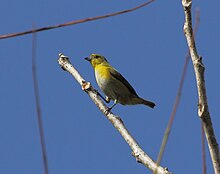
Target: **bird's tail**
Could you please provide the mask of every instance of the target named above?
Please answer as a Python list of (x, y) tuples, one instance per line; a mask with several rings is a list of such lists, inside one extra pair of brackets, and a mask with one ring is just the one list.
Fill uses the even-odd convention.
[(140, 98), (141, 97), (137, 98), (137, 103), (139, 104), (143, 104), (152, 108), (156, 107), (155, 106), (155, 102), (154, 104), (153, 102)]

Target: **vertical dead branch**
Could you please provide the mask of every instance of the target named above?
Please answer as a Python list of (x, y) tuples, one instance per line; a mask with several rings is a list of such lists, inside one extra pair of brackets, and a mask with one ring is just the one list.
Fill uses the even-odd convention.
[[(190, 54), (189, 49), (185, 58), (185, 62), (184, 64), (182, 73), (179, 85), (178, 90), (173, 107), (167, 127), (165, 131), (161, 146), (158, 156), (157, 161), (157, 163), (159, 166), (162, 159), (165, 149), (172, 126), (176, 113), (177, 110), (179, 105), (182, 93), (182, 91), (184, 83), (185, 77), (187, 70), (188, 65), (190, 58)], [(196, 9), (195, 16), (196, 22), (193, 30), (194, 32), (194, 36), (197, 32), (200, 20), (200, 13), (199, 9)]]
[(182, 4), (184, 9), (185, 16), (184, 31), (188, 45), (190, 52), (191, 57), (193, 64), (196, 78), (198, 93), (198, 114), (202, 122), (202, 123), (206, 137), (209, 149), (215, 174), (220, 174), (220, 156), (218, 144), (215, 136), (209, 111), (208, 107), (208, 103), (206, 93), (205, 79), (204, 74), (205, 68), (201, 57), (198, 55), (196, 47), (192, 29), (192, 24), (191, 11), (192, 1), (190, 0), (182, 0)]
[(201, 130), (202, 144), (202, 173), (205, 174), (206, 174), (206, 161), (205, 146), (205, 137), (204, 130), (201, 122)]
[(130, 147), (132, 151), (132, 155), (136, 158), (137, 162), (141, 163), (147, 167), (147, 168), (153, 172), (157, 169), (158, 174), (171, 174), (168, 170), (167, 168), (164, 168), (160, 166), (157, 166), (156, 162), (153, 161), (142, 149), (126, 128), (121, 119), (121, 118), (115, 115), (111, 112), (106, 112), (107, 108), (97, 94), (96, 90), (91, 86), (89, 82), (86, 82), (70, 62), (68, 57), (64, 56), (63, 54), (59, 54), (58, 62), (62, 69), (69, 72), (77, 81), (82, 87), (82, 88), (90, 97), (97, 106), (99, 109), (106, 117), (118, 131)]
[(48, 167), (48, 163), (46, 149), (44, 134), (42, 119), (41, 109), (40, 104), (39, 92), (38, 87), (38, 82), (36, 70), (36, 34), (37, 33), (33, 32), (32, 43), (32, 75), (34, 86), (34, 91), (36, 106), (37, 117), (39, 130), (40, 137), (40, 141), (42, 150), (42, 155), (44, 167), (44, 172), (45, 174), (49, 174)]

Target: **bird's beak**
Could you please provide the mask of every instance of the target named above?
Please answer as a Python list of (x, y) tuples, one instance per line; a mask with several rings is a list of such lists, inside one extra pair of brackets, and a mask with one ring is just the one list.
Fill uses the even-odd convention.
[(90, 57), (86, 57), (85, 60), (90, 61), (91, 61), (91, 58)]

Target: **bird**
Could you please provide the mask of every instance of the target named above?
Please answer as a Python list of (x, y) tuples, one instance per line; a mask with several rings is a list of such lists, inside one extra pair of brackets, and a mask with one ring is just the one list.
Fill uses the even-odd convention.
[(85, 58), (85, 60), (89, 61), (91, 64), (94, 70), (97, 83), (102, 92), (106, 95), (106, 98), (105, 98), (101, 96), (108, 104), (110, 100), (114, 101), (114, 104), (110, 107), (108, 109), (109, 112), (115, 105), (119, 103), (123, 105), (133, 105), (142, 104), (147, 106), (151, 108), (155, 108), (155, 103), (144, 99), (138, 96), (138, 95), (134, 89), (130, 84), (115, 68), (111, 66), (105, 57), (99, 54), (91, 54), (90, 56)]

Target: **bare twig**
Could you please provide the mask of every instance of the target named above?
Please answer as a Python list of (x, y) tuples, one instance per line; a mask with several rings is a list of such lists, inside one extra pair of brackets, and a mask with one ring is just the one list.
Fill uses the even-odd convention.
[(36, 104), (36, 108), (38, 124), (40, 137), (40, 141), (42, 150), (42, 155), (44, 167), (44, 172), (45, 174), (49, 174), (48, 167), (48, 163), (46, 149), (44, 134), (42, 119), (41, 109), (40, 102), (39, 94), (38, 83), (37, 75), (36, 70), (36, 35), (33, 31), (32, 44), (32, 75), (34, 86), (34, 91)]
[(202, 121), (201, 123), (201, 130), (202, 144), (202, 173), (205, 174), (206, 174), (206, 160), (205, 145), (205, 136), (203, 126), (202, 125)]
[(208, 107), (208, 103), (207, 99), (205, 81), (204, 73), (205, 69), (204, 65), (202, 61), (202, 58), (198, 55), (196, 47), (192, 29), (192, 24), (191, 11), (192, 1), (190, 0), (182, 0), (182, 4), (184, 9), (185, 16), (184, 31), (188, 45), (190, 52), (191, 57), (194, 68), (196, 79), (198, 91), (198, 100), (199, 98), (198, 107), (198, 114), (202, 122), (208, 145), (212, 161), (213, 167), (215, 174), (220, 174), (220, 156), (218, 144), (215, 135)]
[[(181, 97), (183, 87), (186, 73), (187, 71), (188, 64), (190, 59), (190, 54), (189, 49), (185, 58), (185, 61), (181, 77), (177, 94), (175, 100), (172, 112), (171, 113), (169, 121), (166, 129), (164, 135), (161, 146), (158, 156), (157, 161), (157, 163), (159, 166), (162, 159), (166, 146), (168, 139), (172, 126), (176, 113), (176, 112), (178, 108)], [(196, 9), (195, 16), (196, 22), (194, 28), (194, 36), (197, 32), (200, 20), (200, 13), (199, 9)]]
[(156, 0), (150, 0), (147, 2), (137, 6), (130, 9), (125, 10), (113, 13), (112, 13), (105, 15), (93, 17), (79, 20), (69, 22), (52, 26), (44, 27), (32, 30), (10, 34), (2, 35), (1, 34), (0, 39), (4, 39), (12, 37), (20, 36), (22, 35), (31, 34), (33, 32), (39, 32), (53, 29), (57, 28), (64, 27), (81, 23), (89, 22), (90, 21), (102, 19), (119, 15), (130, 12), (134, 11), (148, 5), (154, 1)]
[(170, 173), (167, 168), (163, 168), (163, 167), (157, 165), (141, 148), (136, 141), (131, 135), (123, 123), (123, 122), (120, 117), (119, 117), (115, 115), (111, 112), (106, 112), (108, 108), (104, 104), (97, 94), (96, 90), (91, 86), (89, 82), (86, 82), (70, 62), (68, 57), (64, 56), (63, 54), (59, 54), (59, 57), (58, 62), (62, 69), (68, 71), (77, 81), (82, 87), (83, 90), (90, 96), (93, 101), (98, 107), (99, 109), (113, 125), (118, 131), (119, 132), (130, 147), (132, 151), (132, 155), (136, 158), (137, 162), (139, 162), (146, 166), (146, 167), (152, 171), (155, 171), (157, 168), (158, 174), (170, 174)]

